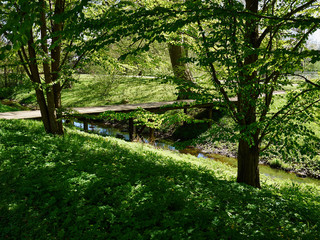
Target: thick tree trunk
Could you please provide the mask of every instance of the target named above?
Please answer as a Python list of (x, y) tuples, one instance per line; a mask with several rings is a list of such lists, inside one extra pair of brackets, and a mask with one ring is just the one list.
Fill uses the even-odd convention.
[(250, 146), (247, 141), (240, 139), (238, 147), (238, 158), (237, 156), (238, 164), (238, 169), (237, 182), (240, 183), (244, 183), (250, 185), (254, 187), (260, 188), (259, 167), (258, 168), (259, 158), (259, 147), (257, 146)]
[[(259, 167), (258, 169), (259, 157), (259, 130), (256, 123), (256, 108), (259, 95), (259, 89), (257, 86), (257, 71), (251, 69), (256, 61), (258, 60), (258, 56), (255, 52), (250, 50), (244, 59), (244, 65), (247, 69), (240, 73), (242, 76), (237, 94), (238, 98), (238, 112), (241, 113), (237, 119), (241, 126), (241, 137), (238, 144), (238, 169), (237, 182), (241, 183), (245, 183), (254, 187), (260, 188)], [(249, 46), (248, 50), (253, 49), (258, 47), (258, 20), (253, 18), (246, 19), (244, 40), (246, 45)], [(246, 9), (251, 12), (256, 13), (258, 12), (258, 0), (246, 0)]]
[[(186, 52), (183, 46), (173, 44), (169, 43), (168, 46), (171, 63), (174, 74), (177, 79), (185, 81), (184, 84), (189, 85), (189, 86), (194, 84), (193, 82), (193, 78), (191, 72), (188, 67), (186, 63), (182, 62), (181, 59), (186, 57)], [(188, 99), (189, 97), (188, 95), (189, 89), (191, 87), (181, 88), (178, 94), (178, 100), (183, 99)]]

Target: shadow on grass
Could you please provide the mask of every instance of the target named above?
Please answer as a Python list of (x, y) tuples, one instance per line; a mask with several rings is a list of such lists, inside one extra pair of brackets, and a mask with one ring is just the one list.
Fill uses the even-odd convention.
[(155, 151), (151, 151), (114, 140), (71, 132), (62, 137), (47, 136), (38, 123), (19, 121), (0, 121), (0, 183), (0, 239), (242, 239), (246, 238), (263, 239), (316, 239), (319, 235), (319, 197), (314, 195), (311, 188), (303, 191), (297, 186), (282, 187), (279, 191), (274, 187), (269, 187), (263, 190), (257, 190), (250, 187), (223, 180), (220, 174), (176, 160), (171, 156), (167, 156)]

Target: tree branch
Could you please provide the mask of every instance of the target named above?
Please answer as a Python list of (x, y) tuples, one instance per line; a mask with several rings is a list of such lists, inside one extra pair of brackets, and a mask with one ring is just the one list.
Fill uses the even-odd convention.
[[(234, 119), (236, 119), (236, 112), (234, 104), (230, 101), (229, 97), (218, 78), (216, 74), (216, 71), (214, 66), (210, 61), (209, 66), (211, 71), (210, 71), (212, 79), (214, 82), (218, 87), (220, 92), (223, 96), (231, 111), (233, 115)], [(200, 20), (197, 21), (197, 22), (205, 47), (206, 56), (209, 58), (209, 51), (210, 53), (207, 43), (207, 41), (204, 30), (202, 27)]]
[[(318, 1), (316, 0), (310, 0), (310, 1), (304, 4), (288, 13), (282, 18), (280, 19), (279, 17), (279, 20), (287, 20), (295, 14), (302, 10), (303, 10), (312, 4)], [(274, 26), (268, 26), (260, 36), (258, 40), (260, 46), (261, 43), (269, 32), (271, 31)], [(271, 17), (270, 19), (272, 19)]]
[(302, 78), (308, 83), (318, 88), (320, 88), (320, 85), (313, 82), (308, 79), (304, 76), (299, 74), (291, 74), (289, 75), (301, 77)]
[(288, 108), (294, 103), (297, 98), (303, 95), (308, 92), (315, 90), (316, 89), (307, 89), (305, 90), (304, 90), (298, 94), (287, 104), (283, 107), (277, 112), (273, 115), (267, 124), (261, 132), (260, 139), (259, 137), (259, 141), (260, 143), (266, 134), (266, 129), (270, 126), (272, 121), (281, 114), (284, 110)]
[(32, 76), (27, 66), (25, 65), (28, 64), (29, 66), (28, 62), (29, 61), (24, 59), (20, 50), (18, 50), (18, 54), (23, 66), (23, 67), (25, 70), (27, 74), (30, 79), (31, 80), (32, 80)]

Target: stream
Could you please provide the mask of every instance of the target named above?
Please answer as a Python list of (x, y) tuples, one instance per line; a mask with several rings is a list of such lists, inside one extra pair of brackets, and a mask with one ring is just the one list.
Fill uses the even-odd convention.
[[(201, 152), (201, 149), (192, 148), (188, 148), (177, 150), (174, 146), (174, 141), (165, 140), (159, 139), (161, 140), (156, 140), (153, 144), (155, 147), (169, 150), (179, 152), (185, 154), (190, 154), (195, 156), (199, 158), (209, 158), (223, 163), (233, 167), (237, 167), (237, 161), (235, 158), (227, 157), (222, 155), (211, 153), (210, 154)], [(260, 163), (259, 167), (260, 173), (271, 178), (289, 179), (296, 183), (310, 183), (320, 185), (320, 181), (316, 179), (305, 177), (307, 178), (302, 178), (297, 176), (296, 174), (277, 169), (274, 169), (267, 165), (261, 165)], [(98, 134), (104, 136), (110, 136), (118, 138), (129, 141), (129, 133), (120, 130), (112, 127), (97, 123), (89, 123), (88, 125), (89, 133), (93, 133)], [(74, 126), (82, 129), (84, 128), (84, 124), (80, 122), (73, 122)], [(147, 138), (143, 139), (144, 143), (149, 143)]]

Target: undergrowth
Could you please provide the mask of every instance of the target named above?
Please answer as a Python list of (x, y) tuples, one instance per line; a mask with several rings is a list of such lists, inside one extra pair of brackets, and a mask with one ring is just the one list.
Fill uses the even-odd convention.
[(87, 134), (75, 130), (67, 129), (65, 136), (52, 136), (45, 133), (40, 122), (28, 121), (0, 121), (0, 239), (320, 239), (320, 188), (309, 184), (301, 185), (283, 180), (273, 180), (262, 177), (262, 190), (256, 189), (249, 186), (235, 183), (235, 169), (209, 159), (203, 159), (162, 150), (157, 150), (139, 143), (128, 143), (118, 139)]

